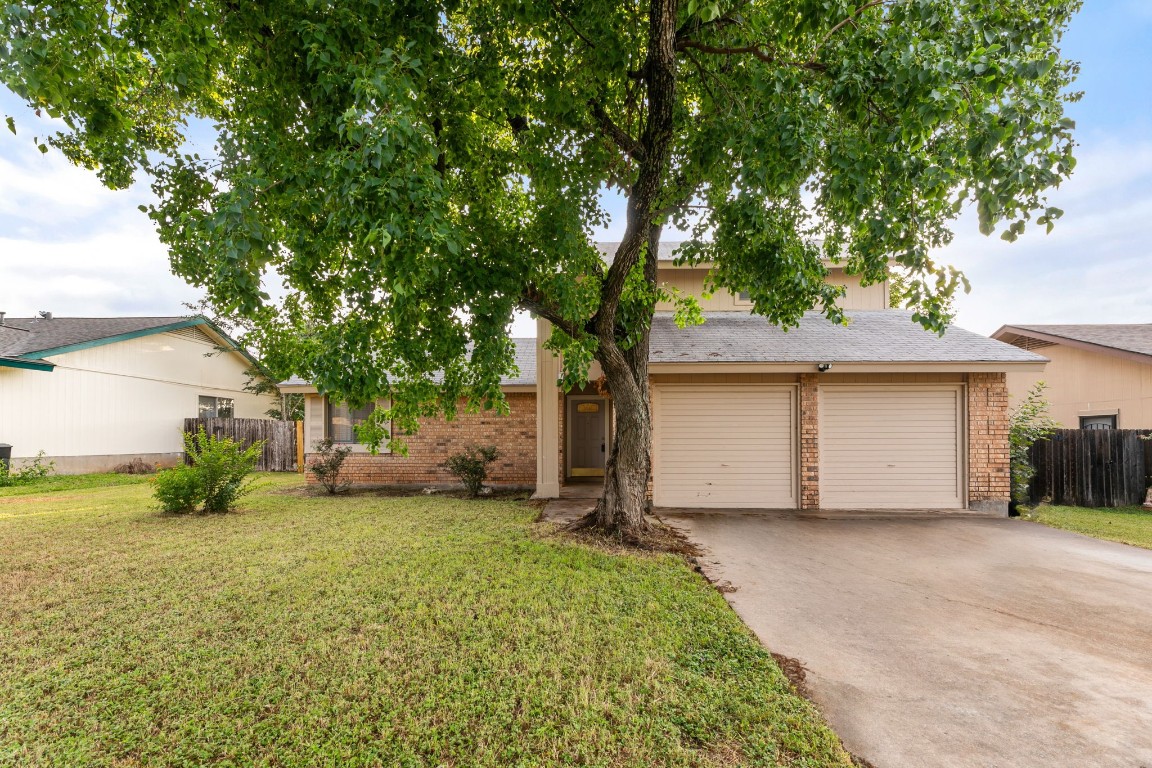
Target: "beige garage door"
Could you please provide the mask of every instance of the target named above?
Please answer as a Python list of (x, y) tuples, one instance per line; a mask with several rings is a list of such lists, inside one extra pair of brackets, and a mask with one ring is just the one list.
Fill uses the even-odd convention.
[(964, 502), (962, 479), (962, 414), (961, 387), (949, 386), (914, 388), (851, 386), (824, 386), (820, 392), (821, 421), (819, 439), (821, 491), (821, 507), (829, 509), (914, 509), (963, 508)]
[(793, 387), (701, 385), (666, 385), (655, 387), (653, 397), (654, 425), (654, 505), (664, 507), (750, 508), (777, 509), (796, 508), (795, 433), (795, 396)]

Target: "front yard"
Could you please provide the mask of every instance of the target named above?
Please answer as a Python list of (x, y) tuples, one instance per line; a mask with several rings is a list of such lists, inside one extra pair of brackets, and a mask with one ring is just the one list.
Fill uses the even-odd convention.
[(778, 667), (713, 589), (676, 555), (615, 554), (562, 539), (532, 522), (537, 511), (523, 503), (435, 498), (311, 497), (296, 491), (297, 477), (273, 477), (233, 515), (177, 517), (154, 512), (148, 483), (29, 494), (0, 493), (0, 765), (109, 765), (424, 766), (584, 765), (617, 766), (849, 765), (847, 756), (811, 704), (793, 694)]
[(1029, 512), (1027, 518), (1050, 526), (1083, 534), (1097, 538), (1129, 544), (1145, 548), (1152, 549), (1152, 510), (1138, 506), (1115, 508), (1090, 508), (1063, 506), (1040, 505)]

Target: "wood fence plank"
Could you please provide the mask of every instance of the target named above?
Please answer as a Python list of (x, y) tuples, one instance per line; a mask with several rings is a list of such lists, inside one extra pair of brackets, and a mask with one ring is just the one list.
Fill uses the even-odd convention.
[(1029, 495), (1033, 504), (1047, 499), (1055, 504), (1094, 507), (1128, 506), (1142, 503), (1152, 477), (1152, 442), (1141, 439), (1141, 435), (1152, 434), (1152, 430), (1057, 430), (1048, 438), (1033, 445), (1028, 454), (1037, 473), (1030, 486)]
[(297, 430), (295, 422), (266, 419), (191, 418), (185, 420), (184, 427), (185, 432), (196, 433), (201, 426), (210, 434), (220, 437), (231, 437), (246, 448), (258, 441), (264, 441), (261, 457), (256, 467), (257, 471), (288, 472), (296, 471), (297, 456), (296, 441)]

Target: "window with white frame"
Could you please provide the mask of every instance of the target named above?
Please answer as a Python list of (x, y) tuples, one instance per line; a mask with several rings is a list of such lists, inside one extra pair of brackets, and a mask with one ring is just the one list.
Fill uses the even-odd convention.
[(234, 418), (234, 398), (207, 396), (201, 395), (198, 399), (198, 418)]

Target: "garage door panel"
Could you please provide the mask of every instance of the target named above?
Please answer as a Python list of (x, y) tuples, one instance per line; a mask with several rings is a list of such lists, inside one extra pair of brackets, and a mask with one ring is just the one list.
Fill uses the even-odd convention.
[(795, 433), (795, 395), (792, 387), (664, 385), (654, 389), (654, 504), (661, 507), (766, 508), (796, 508)]
[(832, 385), (820, 388), (820, 424), (821, 506), (828, 508), (963, 508), (961, 402), (959, 387), (894, 388)]

